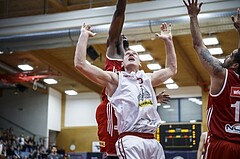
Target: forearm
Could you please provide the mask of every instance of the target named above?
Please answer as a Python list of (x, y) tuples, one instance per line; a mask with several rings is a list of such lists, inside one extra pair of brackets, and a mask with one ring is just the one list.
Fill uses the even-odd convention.
[(86, 56), (87, 44), (89, 36), (87, 33), (81, 33), (79, 37), (78, 42), (76, 47), (74, 61), (75, 67), (78, 67), (83, 65), (86, 64)]
[(166, 57), (165, 68), (169, 68), (172, 73), (172, 75), (175, 75), (177, 72), (177, 62), (175, 50), (174, 45), (172, 39), (170, 39), (172, 40), (168, 39), (164, 41), (166, 52)]
[(190, 16), (190, 28), (192, 37), (193, 43), (194, 48), (197, 49), (200, 47), (204, 47), (204, 45), (202, 39), (202, 34), (201, 34), (199, 25), (198, 21), (197, 16)]
[(109, 31), (109, 38), (110, 42), (114, 41), (119, 40), (119, 36), (121, 35), (123, 25), (125, 17), (125, 13), (127, 0), (118, 0), (117, 3), (115, 12), (114, 12), (112, 20)]
[(115, 12), (117, 16), (122, 15), (124, 15), (126, 8), (126, 6), (127, 0), (118, 0), (117, 2), (116, 11)]

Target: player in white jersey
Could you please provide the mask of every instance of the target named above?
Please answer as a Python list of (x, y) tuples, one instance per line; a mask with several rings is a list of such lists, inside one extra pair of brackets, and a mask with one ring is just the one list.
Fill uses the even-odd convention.
[(123, 66), (125, 71), (117, 73), (103, 70), (93, 65), (86, 64), (86, 51), (88, 38), (96, 35), (92, 32), (90, 26), (83, 24), (78, 43), (76, 48), (74, 62), (76, 69), (89, 79), (97, 84), (106, 88), (106, 93), (109, 97), (110, 102), (114, 105), (115, 113), (116, 114), (119, 131), (118, 150), (118, 155), (120, 159), (163, 159), (165, 158), (163, 150), (161, 146), (154, 137), (154, 134), (159, 125), (161, 120), (156, 109), (156, 96), (152, 88), (161, 84), (165, 81), (173, 76), (177, 73), (177, 65), (176, 56), (171, 33), (171, 26), (164, 23), (160, 26), (161, 34), (156, 33), (156, 35), (164, 41), (166, 50), (166, 59), (165, 68), (164, 68), (153, 73), (144, 73), (143, 71), (139, 71), (140, 61), (138, 53), (132, 50), (128, 50), (124, 53)]

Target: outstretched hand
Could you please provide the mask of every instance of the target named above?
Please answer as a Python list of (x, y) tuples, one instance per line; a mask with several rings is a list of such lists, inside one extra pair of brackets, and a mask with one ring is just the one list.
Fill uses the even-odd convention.
[(162, 23), (160, 27), (161, 33), (159, 34), (160, 33), (155, 33), (156, 36), (164, 40), (168, 39), (172, 40), (171, 28), (171, 24), (163, 23)]
[(187, 8), (189, 16), (191, 17), (192, 16), (197, 16), (199, 13), (201, 9), (201, 7), (203, 3), (202, 2), (199, 4), (199, 8), (198, 5), (198, 0), (188, 0), (188, 4), (185, 0), (183, 0), (184, 3)]
[(157, 101), (157, 102), (162, 104), (166, 104), (170, 101), (170, 97), (169, 94), (165, 94), (165, 91), (163, 91), (161, 92), (156, 95)]
[(87, 33), (89, 37), (93, 37), (97, 34), (95, 33), (91, 30), (91, 26), (90, 25), (86, 25), (84, 22), (81, 28), (81, 34)]
[(239, 33), (240, 31), (240, 8), (237, 9), (237, 15), (235, 19), (233, 15), (232, 15), (231, 19), (232, 19), (234, 26), (238, 31)]

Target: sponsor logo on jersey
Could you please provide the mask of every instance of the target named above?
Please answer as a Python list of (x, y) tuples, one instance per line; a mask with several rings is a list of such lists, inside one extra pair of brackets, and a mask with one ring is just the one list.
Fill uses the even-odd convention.
[(240, 123), (238, 123), (233, 125), (227, 124), (225, 126), (225, 131), (229, 133), (238, 134), (240, 134)]
[(230, 96), (232, 97), (236, 97), (240, 98), (240, 87), (231, 87), (231, 91)]
[(101, 147), (105, 147), (105, 142), (103, 141), (99, 141), (99, 146)]

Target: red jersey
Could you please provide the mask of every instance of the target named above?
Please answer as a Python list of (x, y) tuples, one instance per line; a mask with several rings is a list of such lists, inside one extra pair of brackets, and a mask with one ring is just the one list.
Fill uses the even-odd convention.
[[(117, 129), (117, 120), (115, 116), (113, 108), (109, 105), (108, 104), (108, 100), (106, 95), (105, 94), (105, 89), (103, 89), (102, 94), (102, 101), (100, 104), (97, 108), (96, 113), (96, 118), (98, 125), (98, 134), (100, 146), (100, 150), (101, 152), (105, 152), (109, 155), (116, 155), (116, 153), (115, 144), (118, 138), (118, 132), (116, 128), (115, 130), (115, 126)], [(121, 64), (122, 66), (122, 60), (117, 60), (111, 59), (107, 57), (106, 60), (104, 70), (109, 71), (118, 71), (122, 70)]]
[(207, 119), (209, 131), (211, 137), (219, 139), (237, 143), (240, 143), (240, 81), (239, 76), (235, 72), (230, 69), (229, 69), (227, 70), (226, 71), (226, 75), (224, 83), (221, 90), (218, 94), (215, 95), (209, 94), (208, 104)]

